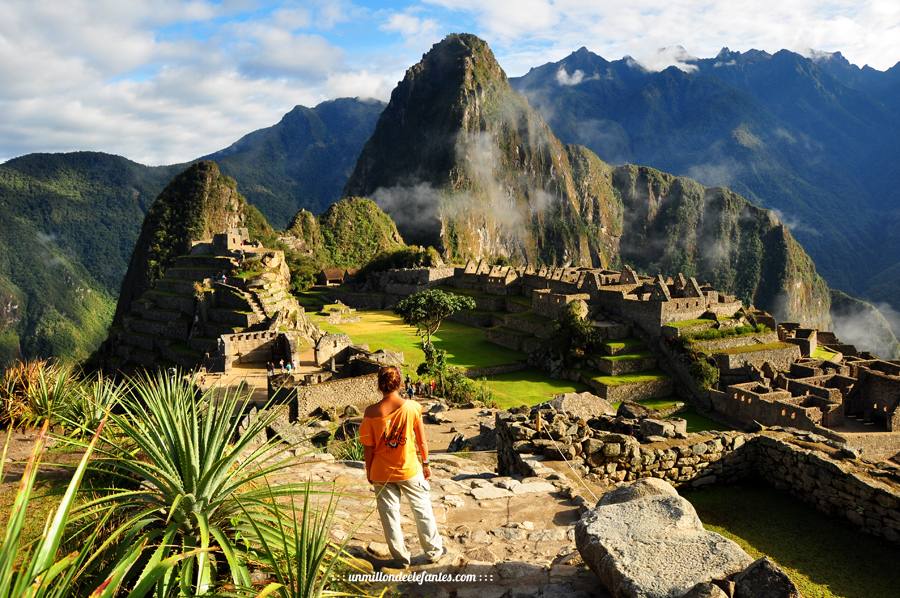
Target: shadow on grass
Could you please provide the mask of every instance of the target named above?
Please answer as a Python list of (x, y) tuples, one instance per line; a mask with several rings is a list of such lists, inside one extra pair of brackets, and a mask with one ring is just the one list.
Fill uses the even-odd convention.
[(900, 548), (887, 541), (861, 532), (847, 522), (828, 517), (787, 493), (748, 481), (742, 485), (714, 487), (683, 493), (694, 506), (705, 526), (734, 540), (755, 558), (765, 554), (779, 563), (798, 586), (805, 598), (840, 596), (866, 598), (897, 596), (900, 585), (900, 570), (897, 566)]

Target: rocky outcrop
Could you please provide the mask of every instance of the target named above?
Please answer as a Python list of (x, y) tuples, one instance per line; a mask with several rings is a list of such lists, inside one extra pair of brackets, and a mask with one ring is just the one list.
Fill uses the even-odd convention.
[(734, 598), (757, 598), (761, 597), (784, 598), (801, 598), (801, 594), (795, 585), (785, 573), (766, 557), (762, 557), (756, 561), (734, 578), (735, 585)]
[(683, 596), (697, 584), (727, 577), (743, 570), (753, 559), (735, 543), (714, 532), (706, 531), (692, 505), (665, 482), (657, 481), (658, 489), (635, 491), (633, 497), (621, 496), (616, 500), (600, 504), (582, 517), (575, 527), (576, 545), (583, 559), (611, 594), (616, 597), (666, 598)]
[(591, 393), (587, 392), (577, 393), (573, 392), (559, 395), (554, 398), (550, 403), (556, 411), (568, 414), (586, 420), (601, 414), (614, 415), (616, 411), (609, 402)]

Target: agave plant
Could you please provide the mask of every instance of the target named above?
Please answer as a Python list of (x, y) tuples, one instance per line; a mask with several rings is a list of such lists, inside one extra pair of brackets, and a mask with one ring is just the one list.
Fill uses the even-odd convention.
[(120, 400), (127, 389), (127, 383), (119, 382), (108, 376), (99, 373), (94, 377), (75, 386), (75, 396), (66, 412), (64, 419), (67, 426), (77, 433), (89, 434), (96, 430), (99, 423), (113, 408)]
[[(58, 554), (78, 490), (87, 469), (89, 459), (96, 446), (103, 421), (86, 449), (55, 512), (48, 518), (41, 538), (32, 544), (24, 541), (23, 534), (26, 512), (32, 499), (40, 461), (48, 440), (49, 421), (45, 421), (33, 448), (32, 453), (23, 473), (0, 547), (0, 598), (59, 598), (71, 596), (76, 577), (89, 558), (101, 525), (83, 542), (78, 550), (65, 555)], [(112, 598), (135, 560), (122, 560), (91, 594), (91, 598)], [(151, 580), (161, 577), (175, 563), (163, 563), (146, 576)], [(0, 477), (1, 481), (11, 433), (9, 431), (0, 462)], [(135, 598), (146, 595), (146, 592), (129, 594)], [(109, 512), (100, 521), (105, 522)]]
[(75, 375), (74, 368), (70, 365), (57, 363), (39, 362), (35, 368), (27, 373), (32, 376), (28, 381), (24, 392), (25, 410), (17, 419), (15, 423), (27, 426), (38, 426), (48, 420), (53, 424), (63, 423), (79, 396), (79, 383)]
[[(155, 583), (156, 596), (201, 595), (210, 591), (217, 576), (217, 564), (226, 567), (234, 586), (248, 587), (250, 581), (236, 524), (245, 511), (242, 505), (256, 504), (260, 498), (292, 491), (287, 485), (270, 488), (260, 482), (289, 463), (279, 458), (280, 446), (265, 439), (265, 430), (279, 414), (268, 409), (241, 428), (240, 411), (250, 396), (246, 393), (222, 391), (198, 392), (192, 382), (177, 375), (162, 372), (137, 378), (119, 398), (117, 410), (109, 416), (115, 433), (105, 434), (98, 450), (98, 468), (119, 480), (119, 486), (86, 503), (78, 514), (88, 519), (100, 509), (114, 508), (119, 523), (108, 535), (101, 549), (115, 552), (117, 562), (139, 551), (146, 564), (134, 587), (146, 586), (146, 573), (179, 554), (189, 555)], [(217, 562), (213, 553), (223, 555), (224, 562)]]
[(0, 389), (0, 400), (3, 404), (0, 408), (0, 423), (13, 427), (27, 416), (29, 411), (28, 404), (28, 395), (29, 389), (35, 382), (39, 370), (48, 366), (47, 361), (38, 361), (25, 362), (21, 361), (11, 365), (4, 371), (2, 385)]
[(242, 523), (245, 535), (256, 550), (261, 566), (273, 580), (258, 593), (250, 588), (244, 588), (247, 596), (276, 596), (280, 598), (318, 598), (323, 595), (340, 596), (367, 596), (361, 588), (346, 582), (346, 591), (330, 591), (330, 586), (336, 585), (334, 577), (338, 568), (345, 569), (351, 564), (344, 557), (344, 545), (337, 545), (330, 540), (330, 533), (337, 503), (337, 493), (332, 489), (318, 507), (314, 505), (312, 487), (307, 483), (301, 491), (292, 493), (285, 506), (272, 492), (264, 502), (257, 502), (253, 510), (246, 510)]

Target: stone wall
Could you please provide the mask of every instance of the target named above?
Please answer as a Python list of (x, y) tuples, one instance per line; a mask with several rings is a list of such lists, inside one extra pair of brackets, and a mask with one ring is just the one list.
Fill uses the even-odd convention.
[(538, 455), (541, 459), (562, 460), (561, 452), (568, 459), (577, 461), (585, 473), (610, 483), (633, 480), (645, 477), (656, 477), (667, 480), (677, 486), (687, 484), (699, 486), (727, 479), (737, 480), (748, 475), (752, 462), (746, 453), (731, 456), (732, 452), (744, 445), (749, 436), (739, 432), (720, 432), (688, 435), (684, 438), (646, 444), (642, 444), (632, 435), (595, 429), (589, 425), (580, 425), (576, 418), (571, 417), (563, 435), (551, 430), (539, 434), (527, 416), (522, 414), (514, 415), (507, 412), (497, 414), (496, 423), (499, 473), (503, 475), (516, 474), (524, 475), (529, 474), (527, 459)]
[(696, 487), (718, 483), (731, 483), (749, 476), (789, 492), (823, 512), (846, 519), (869, 533), (900, 543), (900, 468), (845, 457), (850, 453), (825, 437), (813, 433), (780, 429), (751, 434), (730, 431), (683, 435), (679, 438), (641, 444), (634, 435), (598, 429), (598, 420), (583, 421), (573, 415), (557, 414), (537, 432), (534, 412), (529, 414), (497, 413), (496, 422), (498, 470), (501, 475), (534, 475), (545, 469), (541, 461), (567, 459), (580, 473), (597, 482), (611, 483), (649, 477), (665, 479), (679, 487)]
[(742, 353), (720, 353), (715, 355), (716, 362), (720, 370), (729, 371), (739, 369), (748, 364), (760, 367), (767, 362), (774, 368), (778, 370), (789, 370), (792, 363), (801, 357), (799, 346), (789, 345), (782, 348), (776, 348), (764, 350), (750, 351)]
[(284, 353), (284, 347), (278, 342), (280, 334), (278, 331), (267, 330), (254, 332), (230, 334), (222, 336), (226, 370), (236, 363), (264, 363), (268, 361), (288, 357)]
[(287, 402), (291, 404), (291, 417), (302, 419), (318, 408), (343, 410), (348, 404), (361, 408), (380, 400), (382, 396), (377, 387), (377, 373), (368, 375), (346, 378), (334, 379), (318, 384), (296, 386), (292, 388), (285, 388), (278, 391), (275, 398), (276, 403)]
[(843, 518), (871, 534), (883, 537), (893, 542), (900, 542), (900, 493), (896, 479), (876, 470), (874, 466), (857, 461), (850, 463), (836, 459), (815, 448), (805, 448), (777, 436), (757, 435), (751, 444), (755, 453), (756, 471), (761, 478), (775, 487), (789, 492), (827, 514)]

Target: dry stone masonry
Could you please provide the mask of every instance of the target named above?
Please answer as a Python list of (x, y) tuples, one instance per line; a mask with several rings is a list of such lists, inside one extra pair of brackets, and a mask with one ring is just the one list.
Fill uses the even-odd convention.
[(602, 484), (651, 478), (663, 479), (678, 487), (697, 487), (718, 483), (728, 483), (751, 477), (792, 493), (824, 513), (846, 519), (867, 532), (900, 543), (900, 468), (890, 463), (876, 464), (859, 459), (842, 444), (810, 432), (778, 428), (752, 434), (728, 431), (722, 432), (685, 433), (679, 422), (653, 420), (647, 417), (629, 418), (622, 408), (617, 416), (603, 415), (586, 420), (578, 415), (558, 411), (548, 404), (542, 404), (523, 413), (499, 412), (496, 417), (498, 471), (504, 475), (535, 475), (550, 470), (542, 464), (552, 460), (567, 460), (580, 475)]

